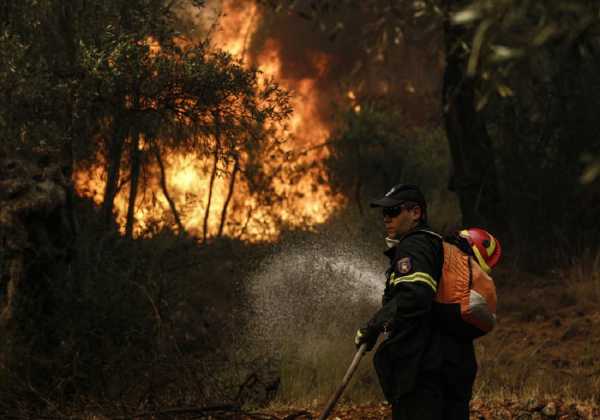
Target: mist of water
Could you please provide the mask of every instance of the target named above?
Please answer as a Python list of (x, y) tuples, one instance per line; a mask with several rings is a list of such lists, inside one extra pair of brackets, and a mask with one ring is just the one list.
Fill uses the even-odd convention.
[(338, 247), (314, 243), (298, 247), (288, 247), (269, 257), (251, 277), (247, 285), (247, 291), (252, 314), (248, 332), (256, 341), (266, 343), (274, 350), (281, 346), (311, 340), (329, 340), (351, 331), (367, 320), (367, 316), (377, 308), (383, 291), (385, 262), (382, 258), (377, 259), (358, 248)]

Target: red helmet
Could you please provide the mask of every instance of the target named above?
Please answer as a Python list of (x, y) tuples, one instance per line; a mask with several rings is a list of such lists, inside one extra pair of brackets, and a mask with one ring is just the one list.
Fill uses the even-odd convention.
[(488, 274), (494, 266), (499, 262), (501, 255), (501, 246), (499, 241), (492, 235), (484, 229), (476, 228), (468, 228), (459, 232), (459, 236), (466, 239), (470, 246), (479, 264)]

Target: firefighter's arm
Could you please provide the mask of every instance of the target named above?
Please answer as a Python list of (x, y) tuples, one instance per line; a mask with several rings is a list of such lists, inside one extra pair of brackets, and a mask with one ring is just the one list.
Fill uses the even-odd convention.
[(418, 317), (430, 311), (441, 273), (442, 251), (441, 243), (419, 234), (407, 238), (398, 245), (397, 251), (389, 284), (392, 296), (367, 324), (371, 328), (381, 331), (392, 324), (397, 320), (404, 318)]
[(355, 344), (357, 348), (363, 343), (367, 343), (367, 351), (371, 350), (381, 332), (393, 329), (394, 322), (401, 318), (417, 317), (425, 314), (430, 311), (433, 297), (433, 293), (429, 287), (415, 282), (411, 282), (396, 286), (395, 294), (369, 321), (366, 325), (358, 330), (355, 337)]
[(391, 330), (395, 321), (402, 319), (417, 317), (424, 315), (430, 311), (434, 294), (431, 289), (422, 284), (408, 284), (398, 286), (394, 296), (374, 315), (368, 323), (367, 327), (375, 331)]

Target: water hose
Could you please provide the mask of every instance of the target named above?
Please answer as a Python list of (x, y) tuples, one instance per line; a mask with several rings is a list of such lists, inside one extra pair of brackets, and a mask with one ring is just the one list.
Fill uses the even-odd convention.
[(366, 352), (367, 347), (367, 343), (363, 343), (359, 348), (356, 353), (340, 385), (330, 399), (321, 415), (318, 420), (325, 420), (329, 416), (338, 400), (341, 396), (348, 384), (352, 376), (356, 370), (362, 358)]

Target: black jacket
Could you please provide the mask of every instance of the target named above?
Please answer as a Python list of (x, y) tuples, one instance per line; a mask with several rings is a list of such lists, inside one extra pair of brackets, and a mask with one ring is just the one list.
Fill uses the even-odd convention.
[(385, 252), (390, 261), (390, 266), (386, 273), (386, 286), (383, 298), (382, 307), (369, 322), (369, 327), (388, 332), (388, 337), (379, 347), (374, 357), (375, 368), (385, 395), (388, 401), (393, 401), (414, 389), (416, 379), (420, 372), (438, 370), (443, 362), (443, 340), (441, 332), (436, 326), (432, 310), (433, 301), (442, 272), (443, 260), (442, 240), (418, 230), (430, 228), (423, 224), (399, 240), (398, 244)]

